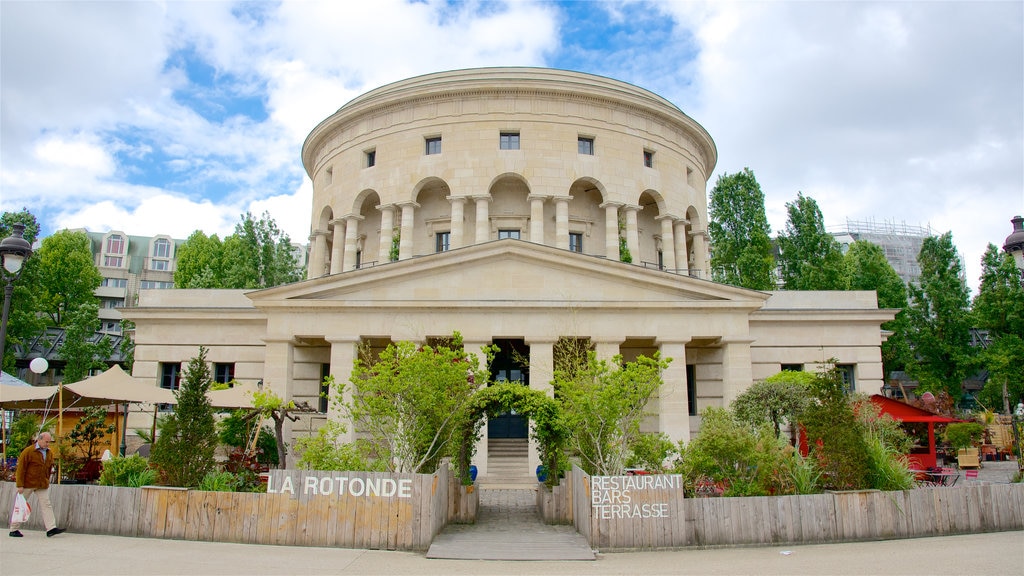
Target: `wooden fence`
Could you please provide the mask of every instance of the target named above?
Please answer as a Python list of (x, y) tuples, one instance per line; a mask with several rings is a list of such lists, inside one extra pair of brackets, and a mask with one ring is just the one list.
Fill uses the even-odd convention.
[(787, 544), (907, 538), (1024, 529), (1024, 484), (991, 484), (974, 486), (927, 488), (893, 492), (869, 491), (838, 492), (800, 496), (725, 498), (684, 498), (681, 479), (672, 475), (604, 477), (590, 477), (576, 466), (562, 483), (572, 487), (572, 491), (550, 491), (541, 485), (537, 501), (545, 518), (555, 517), (557, 522), (571, 522), (595, 549), (610, 550)]
[[(453, 513), (465, 508), (466, 504), (452, 504), (450, 500), (466, 491), (449, 486), (457, 483), (444, 466), (438, 473), (397, 475), (361, 472), (273, 471), (266, 493), (209, 492), (163, 487), (128, 488), (91, 485), (51, 485), (50, 494), (58, 525), (73, 532), (126, 536), (262, 544), (398, 550), (425, 550)], [(0, 503), (12, 503), (16, 492), (14, 483), (0, 482)], [(26, 528), (42, 529), (42, 514), (33, 514)]]

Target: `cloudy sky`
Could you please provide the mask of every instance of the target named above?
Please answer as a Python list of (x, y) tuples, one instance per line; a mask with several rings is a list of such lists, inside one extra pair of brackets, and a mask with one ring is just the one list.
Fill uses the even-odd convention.
[(666, 97), (709, 130), (720, 152), (715, 176), (751, 167), (762, 186), (773, 234), (785, 225), (785, 205), (801, 192), (819, 201), (827, 225), (843, 225), (848, 219), (949, 230), (966, 260), (969, 284), (977, 286), (980, 257), (988, 243), (1003, 244), (1013, 215), (1024, 213), (1024, 4), (1020, 2), (555, 2), (547, 1), (475, 2), (376, 0), (369, 2), (26, 2), (4, 0), (0, 2), (0, 211), (28, 209), (39, 218), (45, 235), (67, 226), (184, 238), (197, 229), (225, 236), (245, 211), (269, 212), (294, 241), (305, 241), (309, 234), (311, 185), (300, 164), (300, 145), (313, 126), (351, 99), (382, 84), (425, 73), (478, 66), (544, 66), (594, 73), (630, 82)]

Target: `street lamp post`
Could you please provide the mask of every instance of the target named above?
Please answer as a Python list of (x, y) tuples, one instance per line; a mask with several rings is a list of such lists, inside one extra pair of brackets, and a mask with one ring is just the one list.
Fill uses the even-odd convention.
[(0, 366), (4, 357), (7, 326), (14, 282), (18, 279), (23, 269), (23, 264), (32, 254), (31, 244), (23, 238), (25, 226), (21, 223), (17, 223), (12, 226), (12, 234), (0, 242), (0, 260), (3, 264), (0, 268), (0, 273), (3, 277), (4, 285), (4, 298), (2, 316), (0, 320)]

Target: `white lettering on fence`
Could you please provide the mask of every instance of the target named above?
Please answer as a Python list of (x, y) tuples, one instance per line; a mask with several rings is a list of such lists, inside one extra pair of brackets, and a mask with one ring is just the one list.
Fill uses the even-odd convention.
[(598, 519), (666, 518), (670, 516), (669, 505), (665, 502), (648, 502), (653, 497), (666, 495), (666, 491), (682, 489), (681, 475), (660, 475), (610, 476), (591, 476), (591, 504)]
[[(298, 484), (302, 486), (302, 490), (305, 495), (323, 496), (336, 495), (341, 496), (348, 495), (356, 497), (405, 498), (412, 498), (412, 480), (408, 479), (344, 477), (335, 477), (311, 475), (306, 475), (299, 478)], [(295, 494), (293, 477), (289, 475), (283, 476), (280, 487), (276, 487), (274, 481), (275, 475), (271, 473), (267, 486), (267, 493), (280, 493)]]

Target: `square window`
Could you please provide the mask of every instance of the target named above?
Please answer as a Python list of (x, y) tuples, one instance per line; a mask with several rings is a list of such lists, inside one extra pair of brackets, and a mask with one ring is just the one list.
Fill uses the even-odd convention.
[(120, 268), (122, 265), (122, 257), (108, 256), (104, 256), (104, 267), (111, 267)]
[(450, 232), (438, 232), (435, 236), (435, 252), (441, 252), (448, 251), (450, 247)]
[(432, 155), (441, 154), (441, 144), (442, 140), (441, 137), (426, 138), (426, 155)]
[(520, 230), (498, 230), (498, 239), (504, 239), (508, 238), (515, 239), (520, 239)]
[(855, 370), (855, 365), (849, 364), (837, 364), (836, 367), (842, 379), (843, 384), (847, 391), (847, 392), (852, 393), (856, 391)]
[(159, 271), (165, 271), (169, 269), (169, 260), (157, 260), (155, 259), (151, 261), (151, 269)]
[(214, 381), (218, 383), (228, 383), (234, 380), (235, 367), (235, 363), (214, 363)]
[(518, 132), (500, 133), (500, 150), (516, 150), (520, 149), (520, 136)]
[(578, 153), (586, 155), (594, 155), (594, 138), (584, 137), (578, 137)]
[(581, 253), (583, 252), (583, 246), (582, 248), (583, 238), (583, 233), (569, 233), (569, 250), (574, 252)]
[(649, 168), (653, 168), (653, 160), (654, 152), (647, 150), (643, 150), (643, 158), (644, 166)]
[(171, 390), (179, 389), (181, 365), (180, 363), (165, 363), (160, 363), (161, 373), (160, 387)]
[(366, 152), (366, 167), (371, 167), (375, 166), (376, 150), (371, 150)]
[(781, 371), (785, 371), (802, 372), (803, 370), (803, 364), (781, 364)]

